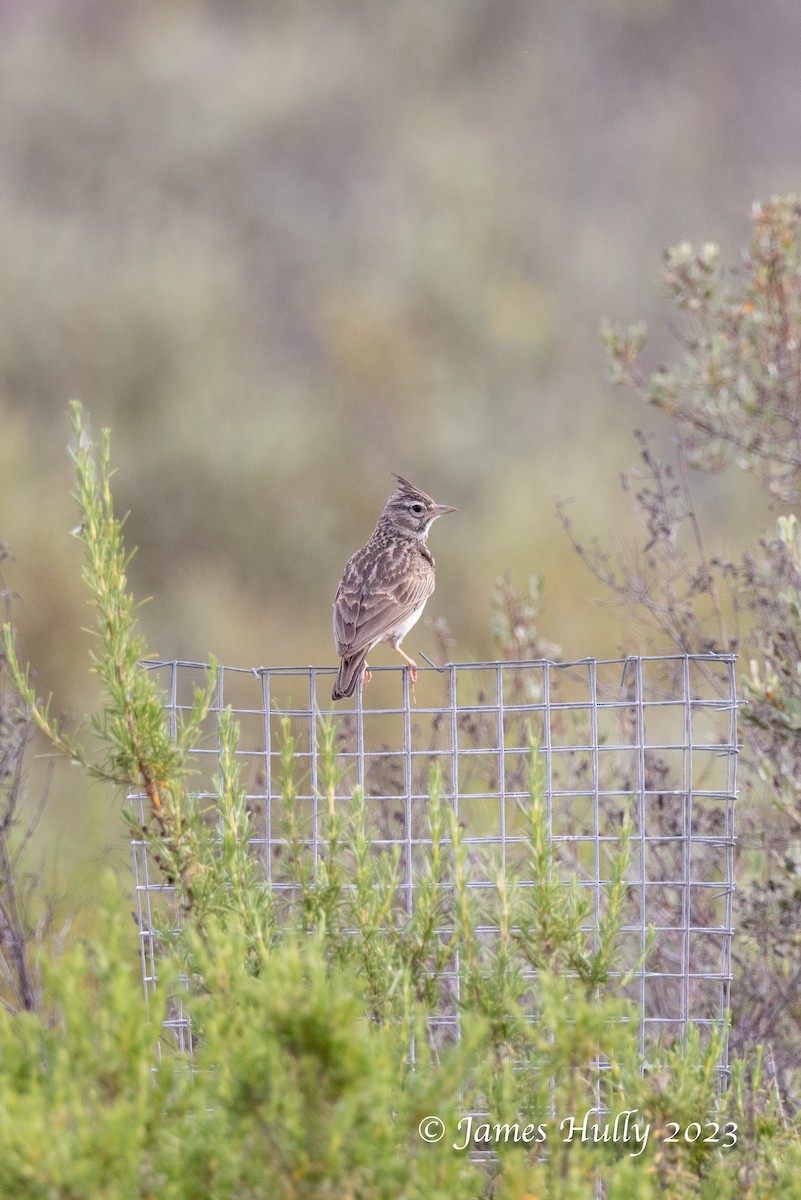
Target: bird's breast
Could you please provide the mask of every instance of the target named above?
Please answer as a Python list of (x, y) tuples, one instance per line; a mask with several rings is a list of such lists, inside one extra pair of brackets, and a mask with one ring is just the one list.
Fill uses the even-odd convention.
[(409, 614), (409, 616), (401, 623), (396, 626), (387, 640), (391, 640), (397, 645), (406, 635), (419, 619), (425, 607), (425, 601), (419, 607)]

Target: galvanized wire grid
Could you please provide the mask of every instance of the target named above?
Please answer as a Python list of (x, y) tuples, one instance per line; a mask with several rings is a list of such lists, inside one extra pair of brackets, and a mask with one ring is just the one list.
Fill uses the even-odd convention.
[[(431, 842), (427, 816), (431, 765), (439, 766), (444, 794), (456, 811), (469, 853), (469, 886), (486, 896), (488, 916), (480, 931), (487, 941), (496, 933), (491, 904), (499, 860), (525, 888), (524, 821), (532, 734), (538, 746), (555, 864), (566, 881), (573, 874), (592, 895), (591, 934), (603, 909), (605, 886), (626, 813), (632, 823), (620, 968), (623, 973), (643, 955), (650, 926), (655, 932), (650, 952), (626, 989), (641, 1011), (640, 1048), (645, 1061), (654, 1042), (674, 1041), (690, 1023), (718, 1029), (730, 1004), (734, 823), (737, 747), (735, 673), (732, 655), (688, 655), (554, 663), (545, 661), (456, 664), (420, 669), (414, 698), (406, 669), (379, 668), (360, 696), (335, 706), (339, 772), (335, 803), (348, 806), (355, 784), (365, 789), (368, 829), (377, 853), (398, 846), (402, 876), (399, 894), (407, 910), (413, 911), (420, 865)], [(321, 766), (317, 734), (320, 714), (331, 711), (332, 668), (220, 668), (208, 735), (193, 753), (197, 793), (210, 795), (219, 752), (217, 716), (229, 704), (241, 726), (239, 757), (254, 823), (253, 849), (263, 861), (266, 885), (289, 904), (294, 886), (287, 873), (284, 810), (279, 781), (287, 720), (295, 743), (294, 773), (303, 843), (313, 863), (322, 849), (324, 810), (320, 796)], [(133, 840), (133, 856), (145, 990), (157, 984), (159, 915), (172, 901), (172, 888), (159, 878), (144, 840)], [(206, 678), (207, 666), (177, 661), (144, 664), (159, 675), (173, 726)], [(444, 1042), (458, 1035), (459, 960), (456, 954), (432, 1026)], [(167, 1024), (182, 1048), (191, 1049), (190, 1016), (178, 996)], [(144, 821), (146, 796), (135, 793), (129, 801)], [(729, 1067), (725, 1050), (718, 1069), (723, 1080)]]

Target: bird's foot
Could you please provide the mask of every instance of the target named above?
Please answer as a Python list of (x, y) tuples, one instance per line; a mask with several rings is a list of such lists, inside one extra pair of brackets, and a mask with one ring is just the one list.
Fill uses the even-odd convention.
[(363, 669), (362, 676), (362, 685), (370, 682), (372, 678), (372, 672), (369, 667), (365, 664)]
[(395, 649), (405, 661), (408, 667), (412, 698), (416, 705), (415, 685), (417, 677), (417, 664), (396, 644)]

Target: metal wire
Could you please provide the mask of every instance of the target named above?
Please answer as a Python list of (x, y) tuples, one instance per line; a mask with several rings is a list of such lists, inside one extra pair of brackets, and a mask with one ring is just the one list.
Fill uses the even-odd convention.
[[(345, 705), (335, 705), (339, 775), (335, 803), (347, 804), (356, 785), (365, 789), (370, 836), (376, 848), (400, 852), (404, 906), (414, 911), (418, 862), (431, 838), (426, 817), (431, 767), (439, 768), (444, 795), (455, 810), (469, 854), (470, 888), (493, 892), (499, 860), (525, 889), (521, 806), (527, 803), (531, 737), (542, 767), (548, 827), (556, 864), (565, 880), (575, 876), (592, 897), (589, 936), (599, 927), (610, 866), (626, 816), (631, 824), (621, 975), (645, 954), (651, 929), (654, 942), (626, 991), (641, 1011), (640, 1049), (645, 1062), (655, 1042), (679, 1038), (689, 1024), (722, 1029), (730, 999), (734, 828), (737, 752), (737, 698), (733, 656), (710, 654), (579, 661), (565, 664), (545, 660), (434, 665), (419, 670), (414, 700), (406, 669), (374, 668), (374, 680)], [(320, 764), (317, 731), (320, 714), (330, 711), (331, 668), (219, 668), (208, 734), (193, 753), (198, 794), (211, 794), (219, 751), (218, 716), (230, 704), (242, 730), (238, 753), (254, 823), (253, 848), (264, 864), (265, 884), (280, 896), (294, 887), (286, 877), (280, 779), (283, 721), (289, 721), (296, 748), (298, 800), (312, 864), (321, 850)], [(160, 880), (143, 838), (132, 843), (143, 980), (146, 992), (157, 985), (157, 912), (171, 900), (171, 889)], [(209, 671), (203, 664), (174, 661), (142, 664), (160, 677), (172, 731)], [(432, 1022), (458, 1037), (459, 955), (450, 973), (450, 992)], [(186, 1006), (176, 1002), (169, 1024), (182, 1047), (191, 1049), (191, 1025)], [(129, 802), (144, 822), (147, 797), (134, 793)], [(729, 1067), (725, 1048), (718, 1069), (723, 1080)], [(498, 930), (489, 920), (480, 932), (489, 939)]]

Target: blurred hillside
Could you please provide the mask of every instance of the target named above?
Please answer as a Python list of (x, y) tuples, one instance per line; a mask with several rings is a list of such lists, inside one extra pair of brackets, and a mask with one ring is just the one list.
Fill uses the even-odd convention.
[[(78, 714), (92, 688), (79, 629), (87, 619), (74, 538), (66, 408), (72, 396), (112, 431), (117, 509), (130, 512), (128, 544), (139, 548), (130, 571), (151, 648), (158, 654), (247, 664), (333, 662), (329, 607), (344, 560), (369, 534), (397, 470), (461, 512), (432, 533), (440, 573), (430, 615), (448, 615), (456, 660), (491, 655), (489, 592), (503, 570), (522, 585), (534, 570), (547, 582), (541, 632), (573, 656), (630, 648), (624, 626), (586, 602), (593, 588), (555, 517), (554, 500), (574, 496), (573, 517), (584, 535), (627, 535), (617, 473), (635, 457), (629, 432), (649, 416), (605, 384), (599, 320), (649, 318), (654, 362), (675, 351), (656, 285), (662, 248), (683, 238), (720, 241), (730, 257), (747, 238), (751, 199), (797, 188), (801, 101), (796, 62), (801, 8), (772, 0), (474, 0), (445, 4), (406, 0), (388, 6), (326, 0), (265, 5), (241, 0), (0, 0), (0, 534), (17, 556), (5, 579), (24, 599), (14, 610), (23, 652), (61, 705)], [(725, 543), (759, 518), (744, 482), (697, 482), (698, 501)], [(408, 646), (433, 651), (432, 635), (421, 627)]]

